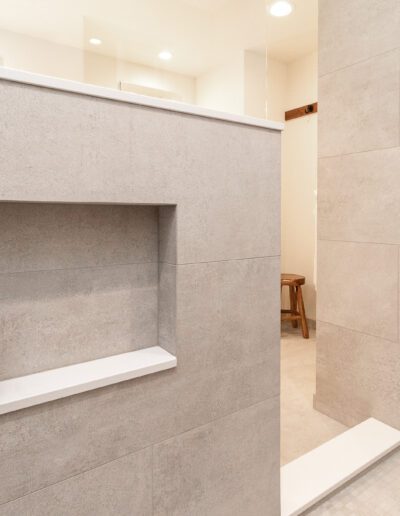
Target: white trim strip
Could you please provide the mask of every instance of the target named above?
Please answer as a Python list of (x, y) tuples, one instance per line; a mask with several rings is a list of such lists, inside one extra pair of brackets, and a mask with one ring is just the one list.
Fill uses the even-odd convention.
[(241, 124), (259, 127), (273, 130), (282, 131), (285, 126), (282, 122), (271, 121), (243, 115), (232, 114), (209, 109), (193, 105), (170, 100), (159, 99), (124, 91), (63, 79), (19, 70), (0, 66), (0, 80), (5, 80), (58, 90), (113, 100), (181, 113), (231, 122)]
[(11, 379), (0, 381), (0, 414), (6, 413), (91, 390), (176, 367), (177, 363), (176, 357), (159, 346), (155, 346), (135, 351), (103, 358)]
[(281, 468), (281, 516), (297, 516), (310, 507), (356, 476), (400, 445), (400, 431), (393, 428), (373, 418), (369, 418), (362, 423), (352, 428), (295, 460), (287, 464)]

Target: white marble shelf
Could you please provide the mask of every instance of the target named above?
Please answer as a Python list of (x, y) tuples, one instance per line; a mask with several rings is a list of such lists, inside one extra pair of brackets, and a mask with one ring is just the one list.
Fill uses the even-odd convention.
[(282, 131), (284, 127), (284, 123), (243, 115), (233, 114), (171, 100), (160, 99), (138, 94), (90, 84), (38, 74), (0, 66), (0, 79), (43, 87), (58, 90), (124, 102), (192, 115), (210, 118), (275, 130)]
[(73, 395), (80, 393), (176, 367), (177, 361), (175, 356), (158, 346), (143, 349), (81, 363), (6, 380), (0, 382), (0, 415), (9, 412)]
[(400, 431), (385, 424), (373, 418), (369, 418), (360, 424), (353, 427), (318, 447), (287, 464), (281, 467), (281, 516), (298, 516), (331, 493), (371, 466), (400, 445)]

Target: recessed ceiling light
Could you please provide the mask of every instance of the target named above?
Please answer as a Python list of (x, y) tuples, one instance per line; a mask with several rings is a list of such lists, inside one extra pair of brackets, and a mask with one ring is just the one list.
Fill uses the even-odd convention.
[(162, 50), (158, 55), (158, 57), (162, 60), (168, 61), (169, 60), (172, 58), (172, 54), (171, 52), (167, 50)]
[(283, 17), (288, 15), (292, 13), (293, 9), (293, 5), (290, 1), (286, 0), (280, 0), (273, 2), (269, 7), (269, 12), (272, 16), (279, 17)]
[(93, 45), (96, 45), (97, 46), (102, 44), (102, 40), (98, 38), (94, 37), (93, 37), (89, 39), (89, 43)]

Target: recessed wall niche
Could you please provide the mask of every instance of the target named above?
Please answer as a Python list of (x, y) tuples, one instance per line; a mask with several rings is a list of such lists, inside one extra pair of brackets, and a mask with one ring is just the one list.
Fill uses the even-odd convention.
[(0, 203), (0, 319), (1, 341), (0, 380), (2, 380), (158, 345), (175, 354), (175, 265), (176, 251), (175, 206), (26, 203)]

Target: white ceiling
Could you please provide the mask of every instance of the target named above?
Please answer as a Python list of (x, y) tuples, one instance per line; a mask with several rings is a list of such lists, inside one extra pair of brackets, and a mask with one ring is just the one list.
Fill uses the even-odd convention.
[(275, 18), (267, 15), (267, 38), (268, 54), (277, 59), (286, 62), (290, 62), (301, 56), (311, 52), (317, 50), (318, 40), (318, 0), (294, 0), (294, 10), (291, 15), (281, 18)]
[[(317, 16), (317, 0), (295, 0), (296, 8), (290, 16), (284, 19), (274, 18), (266, 14), (266, 0), (0, 0), (0, 28), (79, 48), (85, 48), (119, 58), (159, 67), (189, 75), (196, 76), (226, 60), (237, 51), (253, 49), (264, 52), (266, 39), (270, 54), (277, 59), (289, 61), (316, 48)], [(161, 49), (170, 49), (174, 56), (168, 63), (161, 63), (157, 56)], [(88, 44), (89, 37), (100, 37), (104, 43), (96, 48)]]

